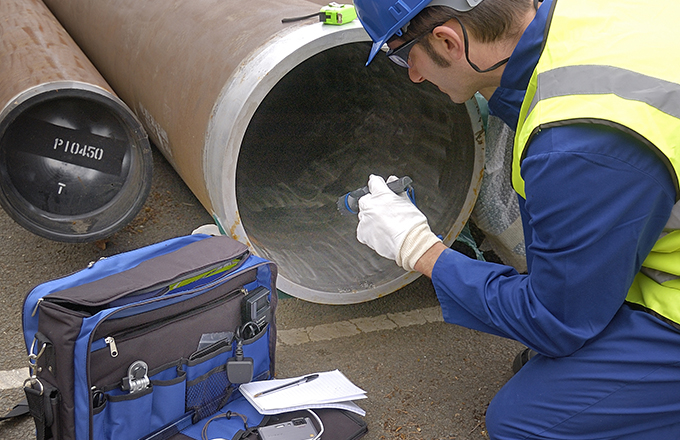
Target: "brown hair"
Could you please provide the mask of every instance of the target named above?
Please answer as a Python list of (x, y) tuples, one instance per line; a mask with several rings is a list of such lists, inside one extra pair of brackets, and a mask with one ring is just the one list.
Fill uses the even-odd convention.
[(427, 7), (411, 20), (407, 30), (402, 38), (409, 40), (428, 31), (456, 17), (464, 24), (471, 36), (484, 43), (492, 42), (502, 38), (518, 36), (523, 30), (520, 25), (523, 19), (533, 6), (533, 0), (485, 0), (468, 12), (458, 12), (451, 8), (444, 6)]
[[(520, 25), (522, 19), (534, 5), (534, 0), (485, 0), (468, 12), (459, 12), (447, 6), (437, 6), (427, 7), (411, 20), (407, 30), (400, 38), (408, 41), (419, 36), (452, 19), (457, 18), (466, 27), (469, 34), (481, 42), (488, 43), (504, 38), (519, 36), (524, 30)], [(431, 34), (420, 41), (424, 49), (436, 64), (447, 68), (449, 63), (436, 52), (430, 42)]]

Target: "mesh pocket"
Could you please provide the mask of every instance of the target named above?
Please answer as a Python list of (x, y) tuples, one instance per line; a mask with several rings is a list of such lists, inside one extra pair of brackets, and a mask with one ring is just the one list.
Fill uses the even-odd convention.
[(213, 414), (223, 407), (229, 400), (233, 392), (234, 388), (228, 380), (225, 363), (211, 370), (207, 373), (187, 383), (186, 400), (186, 407), (187, 411), (195, 410), (194, 423)]

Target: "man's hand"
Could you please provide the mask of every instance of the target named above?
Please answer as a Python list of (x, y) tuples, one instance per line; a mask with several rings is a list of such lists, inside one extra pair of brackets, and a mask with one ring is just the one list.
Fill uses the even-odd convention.
[[(381, 176), (370, 175), (368, 183), (370, 193), (359, 199), (359, 223), (357, 229), (357, 240), (370, 247), (383, 257), (394, 260), (400, 266), (409, 271), (414, 270), (415, 263), (428, 249), (441, 240), (431, 232), (424, 214), (416, 208), (405, 193), (398, 195), (391, 191)], [(388, 181), (396, 180), (396, 176), (391, 176)]]

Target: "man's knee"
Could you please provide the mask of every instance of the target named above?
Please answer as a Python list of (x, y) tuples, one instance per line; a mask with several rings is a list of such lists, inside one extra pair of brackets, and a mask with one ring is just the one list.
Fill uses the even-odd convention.
[(538, 395), (529, 391), (530, 387), (519, 376), (521, 371), (501, 389), (492, 400), (487, 410), (486, 417), (486, 426), (491, 440), (515, 440), (523, 438), (533, 438), (532, 435), (545, 430), (551, 419), (550, 415), (538, 409), (543, 406), (533, 400)]
[(509, 425), (509, 421), (514, 419), (514, 406), (516, 405), (509, 404), (508, 399), (503, 396), (502, 389), (492, 400), (488, 407), (486, 414), (486, 427), (490, 437), (490, 439), (495, 440), (512, 439), (512, 431), (513, 431)]

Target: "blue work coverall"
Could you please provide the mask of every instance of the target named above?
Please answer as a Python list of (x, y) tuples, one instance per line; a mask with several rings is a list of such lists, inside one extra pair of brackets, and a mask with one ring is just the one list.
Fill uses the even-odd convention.
[[(545, 129), (533, 137), (522, 165), (527, 199), (519, 198), (525, 236), (528, 274), (520, 274), (508, 266), (473, 260), (449, 248), (438, 260), (431, 275), (446, 321), (519, 341), (539, 352), (497, 394), (487, 410), (486, 423), (491, 439), (680, 439), (680, 330), (646, 312), (633, 309), (624, 303), (631, 282), (668, 220), (677, 195), (669, 171), (651, 149), (627, 134), (605, 126), (581, 124)], [(539, 58), (547, 19), (552, 1), (546, 0), (525, 32), (506, 66), (500, 86), (489, 101), (490, 111), (514, 128), (527, 84)]]

